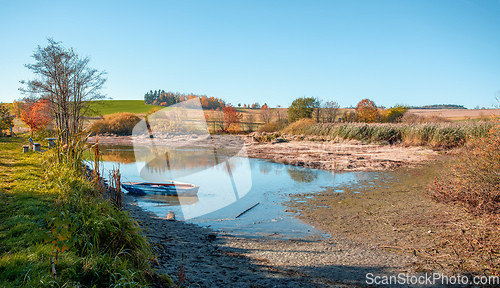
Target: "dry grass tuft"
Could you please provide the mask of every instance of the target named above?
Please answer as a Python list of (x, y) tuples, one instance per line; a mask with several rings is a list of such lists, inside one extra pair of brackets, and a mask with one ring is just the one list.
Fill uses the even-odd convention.
[(106, 115), (101, 119), (95, 122), (91, 125), (90, 130), (100, 133), (107, 133), (119, 135), (131, 135), (132, 131), (134, 127), (141, 119), (134, 114), (130, 113), (116, 113), (114, 114)]

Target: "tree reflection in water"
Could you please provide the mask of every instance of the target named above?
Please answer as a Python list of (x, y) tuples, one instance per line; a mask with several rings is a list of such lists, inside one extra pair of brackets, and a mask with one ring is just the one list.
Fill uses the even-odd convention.
[(317, 178), (317, 171), (312, 170), (308, 169), (296, 168), (288, 168), (287, 170), (289, 175), (294, 181), (304, 183), (309, 183), (313, 181)]

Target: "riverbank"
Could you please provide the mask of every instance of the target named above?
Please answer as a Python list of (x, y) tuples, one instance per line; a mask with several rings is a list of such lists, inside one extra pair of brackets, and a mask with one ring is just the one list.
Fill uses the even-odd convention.
[[(214, 141), (218, 147), (224, 148), (231, 147), (238, 151), (244, 146), (248, 157), (263, 159), (278, 163), (331, 171), (375, 171), (388, 170), (400, 167), (410, 167), (430, 160), (439, 153), (431, 149), (419, 146), (407, 147), (400, 145), (376, 144), (367, 144), (357, 141), (322, 141), (294, 140), (282, 142), (277, 141), (258, 143), (252, 135), (213, 135)], [(156, 143), (162, 143), (167, 146), (206, 147), (211, 147), (211, 140), (196, 138), (189, 136), (181, 136), (168, 139), (155, 139)], [(133, 136), (99, 136), (99, 144), (108, 145), (114, 145), (133, 146)], [(151, 140), (145, 137), (141, 143), (146, 143)], [(95, 142), (96, 137), (91, 137), (88, 142)]]

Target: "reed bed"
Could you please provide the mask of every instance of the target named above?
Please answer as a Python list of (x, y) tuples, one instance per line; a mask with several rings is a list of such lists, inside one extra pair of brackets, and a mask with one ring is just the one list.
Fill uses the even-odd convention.
[(311, 119), (296, 121), (283, 130), (284, 134), (318, 136), (328, 138), (332, 140), (339, 139), (352, 140), (356, 140), (364, 142), (375, 142), (400, 143), (410, 146), (419, 146), (424, 145), (436, 148), (448, 149), (460, 146), (469, 140), (484, 137), (497, 123), (493, 121), (465, 122), (457, 123), (428, 123), (414, 124), (392, 123), (376, 123), (372, 124), (362, 123), (313, 123)]

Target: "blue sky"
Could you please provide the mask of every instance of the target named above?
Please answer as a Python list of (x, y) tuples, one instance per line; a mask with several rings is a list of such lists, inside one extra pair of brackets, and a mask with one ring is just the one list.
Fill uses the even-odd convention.
[(115, 99), (143, 99), (144, 92), (157, 89), (176, 92), (202, 94), (221, 98), (233, 104), (256, 102), (287, 106), (297, 97), (312, 96), (336, 101), (343, 107), (353, 105), (365, 98), (373, 99), (377, 105), (392, 106), (398, 103), (412, 105), (439, 104), (462, 104), (469, 108), (477, 106), (492, 107), (496, 91), (500, 90), (500, 0), (433, 0), (257, 1), (79, 1), (0, 1), (0, 101), (7, 102), (20, 98), (20, 80), (33, 78), (31, 72), (22, 65), (33, 62), (31, 56), (38, 45), (45, 46), (49, 36), (74, 49), (80, 56), (91, 56), (91, 67), (109, 72), (105, 91), (108, 97)]

